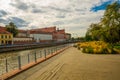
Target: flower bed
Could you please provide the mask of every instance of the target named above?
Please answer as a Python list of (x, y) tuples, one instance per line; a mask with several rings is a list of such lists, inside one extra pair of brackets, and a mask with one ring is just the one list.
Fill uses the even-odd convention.
[(101, 54), (113, 54), (117, 53), (116, 50), (112, 47), (113, 46), (108, 43), (106, 43), (102, 41), (92, 41), (90, 42), (81, 42), (83, 43), (80, 42), (75, 45), (75, 47), (76, 47), (81, 50), (83, 51), (81, 52), (88, 53)]

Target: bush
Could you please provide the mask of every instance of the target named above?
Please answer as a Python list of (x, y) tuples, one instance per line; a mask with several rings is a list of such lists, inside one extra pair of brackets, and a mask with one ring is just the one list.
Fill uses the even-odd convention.
[(86, 53), (86, 48), (82, 48), (82, 52), (85, 53)]
[(107, 48), (102, 48), (101, 50), (101, 54), (108, 54), (109, 52)]
[(76, 47), (79, 49), (77, 50), (80, 50), (80, 46)]
[[(118, 52), (114, 49), (113, 45), (111, 45), (102, 41), (91, 41), (89, 42), (77, 43), (76, 47), (80, 50), (81, 47), (82, 51), (82, 52), (87, 53), (101, 54), (114, 54)], [(119, 47), (118, 46), (118, 48), (119, 48)]]
[(87, 52), (85, 53), (94, 53), (93, 49), (90, 45), (88, 48), (87, 46)]
[(77, 48), (77, 46), (78, 45), (74, 44), (73, 47)]

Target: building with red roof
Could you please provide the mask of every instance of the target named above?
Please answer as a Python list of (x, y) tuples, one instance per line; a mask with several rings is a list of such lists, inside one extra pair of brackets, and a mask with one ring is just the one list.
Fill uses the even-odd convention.
[(51, 34), (52, 34), (52, 40), (55, 41), (60, 42), (61, 41), (65, 41), (67, 39), (66, 36), (65, 29), (58, 30), (60, 29), (58, 27), (56, 30), (56, 26), (52, 26), (54, 27), (48, 27), (44, 28), (34, 29), (30, 30), (32, 33), (35, 32), (39, 33), (37, 32), (42, 33), (48, 34), (46, 33)]
[(0, 26), (0, 45), (6, 45), (14, 43), (13, 42), (13, 35), (5, 29), (5, 27)]

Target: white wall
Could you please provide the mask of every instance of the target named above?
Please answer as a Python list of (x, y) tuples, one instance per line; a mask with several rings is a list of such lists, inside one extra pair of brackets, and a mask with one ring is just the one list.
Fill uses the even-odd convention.
[(67, 40), (65, 39), (57, 39), (57, 42), (61, 42)]
[(25, 33), (19, 33), (16, 35), (22, 37), (20, 36), (24, 37), (27, 37), (27, 34)]
[(12, 41), (30, 41), (31, 40), (32, 42), (32, 38), (23, 38), (19, 37), (21, 38), (16, 37), (12, 39), (14, 40)]
[(30, 34), (30, 37), (32, 37), (37, 41), (35, 42), (39, 42), (41, 40), (52, 40), (52, 34)]

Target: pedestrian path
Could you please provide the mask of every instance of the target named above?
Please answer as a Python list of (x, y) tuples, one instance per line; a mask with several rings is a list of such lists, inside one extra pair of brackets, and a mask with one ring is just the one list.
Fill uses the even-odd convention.
[(10, 79), (11, 80), (120, 80), (120, 56), (119, 54), (115, 55), (106, 55), (98, 54), (100, 55), (92, 54), (85, 54), (73, 47), (72, 47), (57, 55), (44, 62), (37, 65), (36, 66), (29, 69), (23, 72), (18, 75), (17, 75)]

